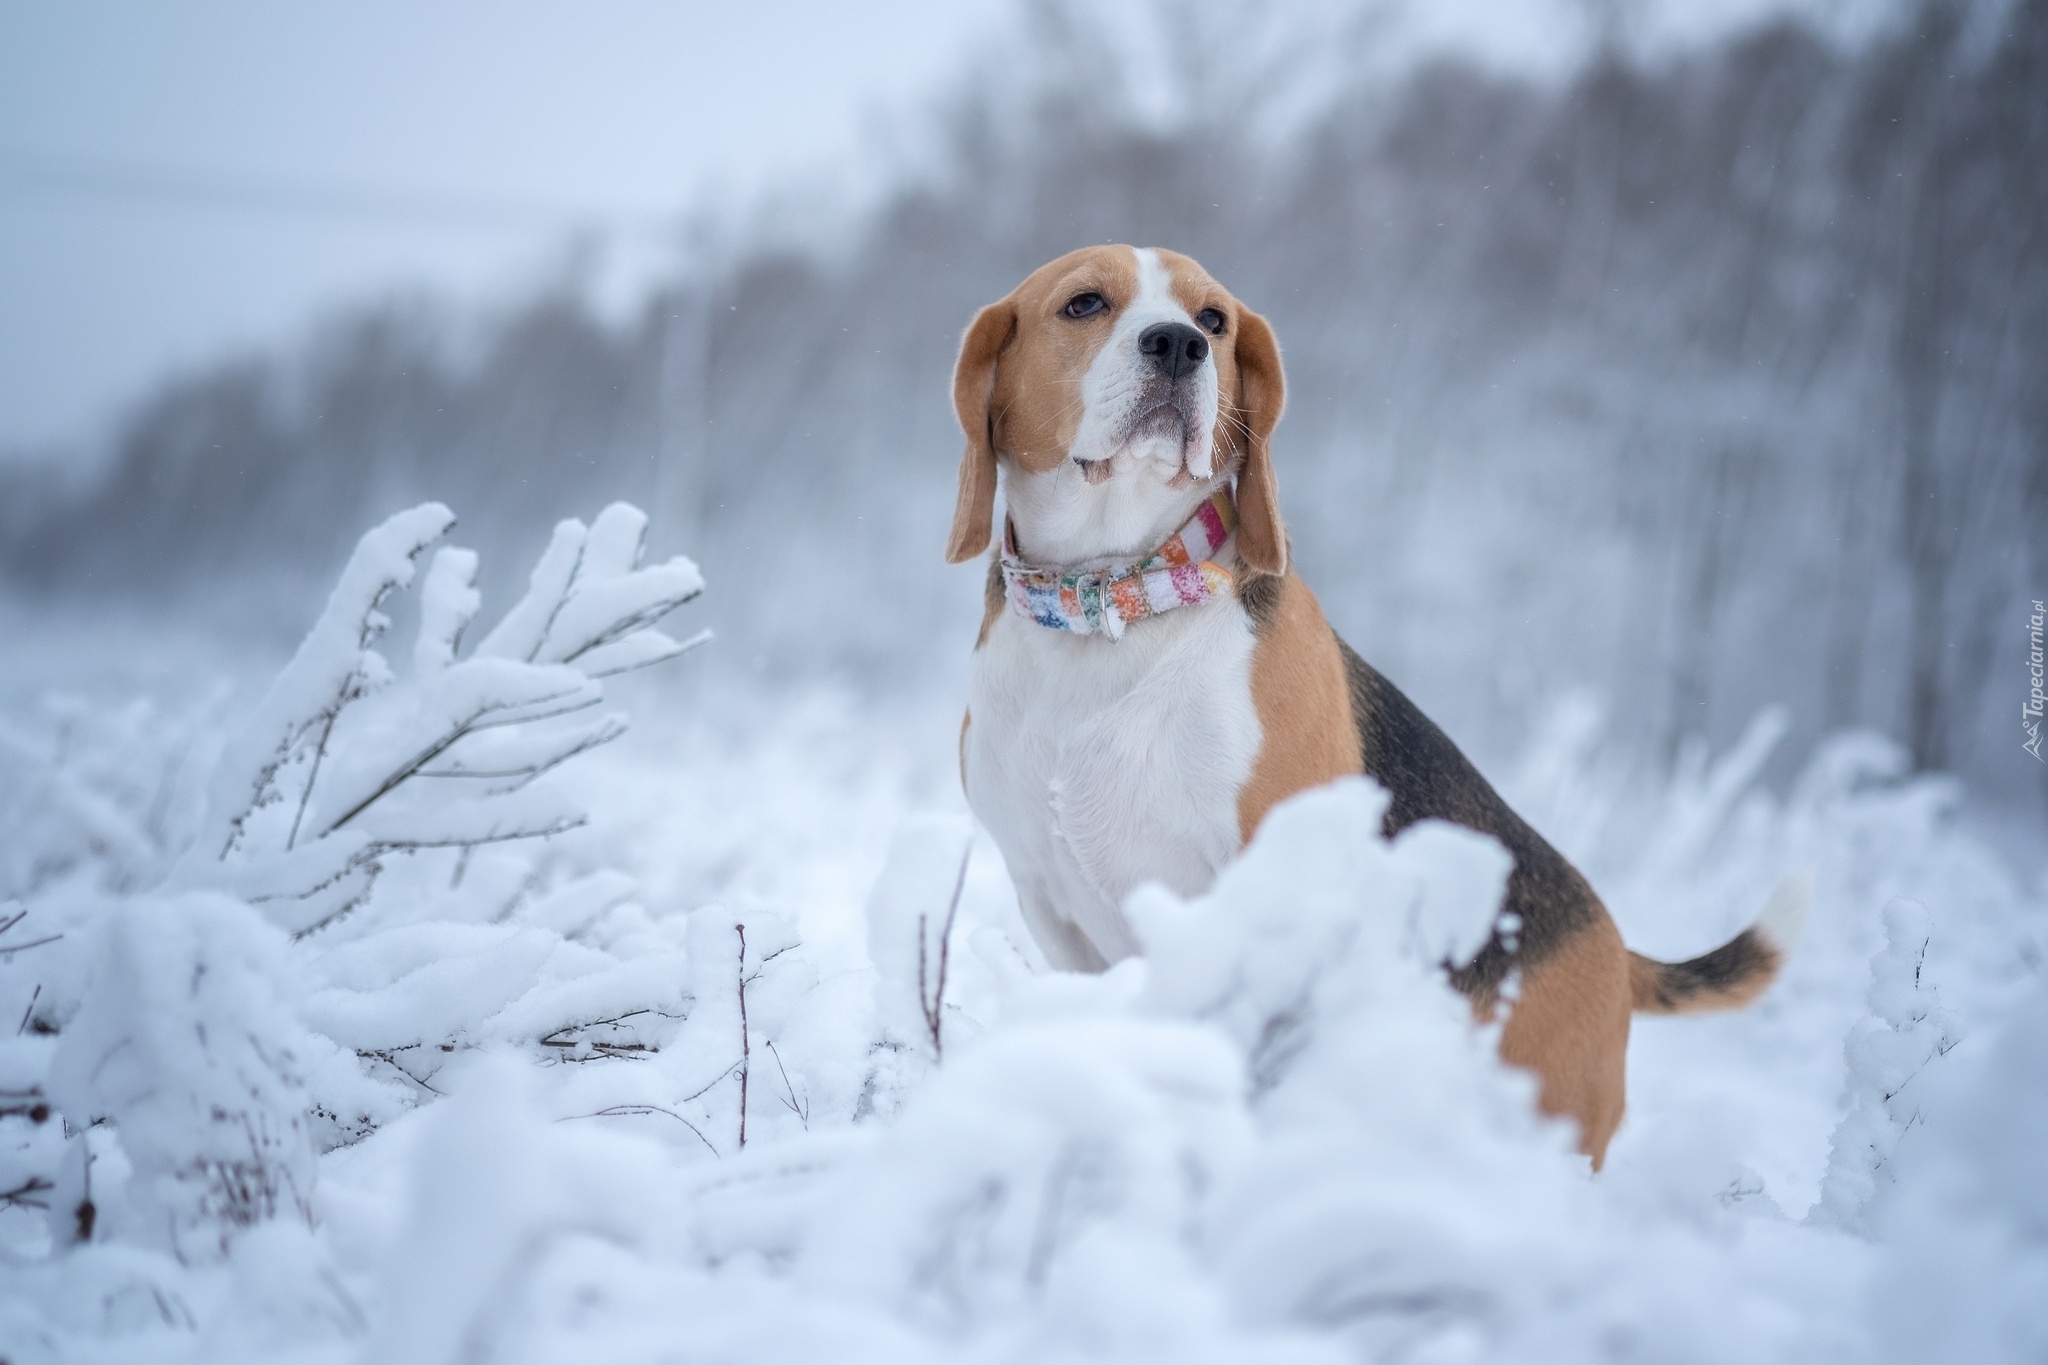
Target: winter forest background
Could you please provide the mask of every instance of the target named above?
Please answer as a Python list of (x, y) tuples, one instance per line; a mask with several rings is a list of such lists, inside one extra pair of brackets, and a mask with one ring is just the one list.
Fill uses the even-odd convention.
[[(0, 457), (0, 1363), (54, 1360), (2034, 1360), (2048, 1347), (2047, 769), (2023, 750), (2031, 606), (2048, 584), (2048, 0), (1903, 4), (1854, 32), (1800, 6), (1684, 42), (1642, 42), (1628, 5), (1591, 5), (1584, 59), (1542, 76), (1453, 51), (1394, 58), (1376, 5), (1309, 39), (1214, 6), (1156, 6), (1139, 44), (1087, 4), (1033, 3), (930, 105), (886, 182), (845, 203), (797, 186), (676, 229), (677, 268), (623, 311), (596, 298), (602, 238), (570, 242), (558, 270), (486, 308), (419, 293), (370, 298), (268, 348), (178, 372), (131, 399), (101, 444)], [(1633, 947), (1679, 959), (1733, 933), (1789, 874), (1813, 876), (1813, 916), (1781, 986), (1740, 1016), (1636, 1024), (1627, 1125), (1592, 1180), (1430, 974), (1492, 921), (1500, 871), (1484, 844), (1444, 833), (1379, 841), (1375, 793), (1353, 784), (1289, 807), (1208, 898), (1134, 897), (1147, 958), (1097, 979), (1044, 973), (994, 849), (965, 819), (953, 754), (982, 574), (941, 563), (960, 442), (947, 391), (965, 320), (1048, 257), (1102, 239), (1186, 250), (1277, 327), (1290, 386), (1275, 456), (1298, 564), (1341, 633), (1421, 704), (1601, 890)]]
[[(1288, 79), (1301, 53), (1233, 61), (1227, 22), (1169, 26), (1176, 42), (1142, 85), (1081, 9), (1050, 8), (935, 116), (944, 154), (867, 216), (791, 231), (779, 217), (707, 227), (696, 265), (621, 326), (595, 319), (569, 276), (483, 319), (412, 300), (370, 304), (289, 348), (181, 378), (137, 403), (91, 475), (11, 464), (0, 553), (17, 591), (90, 599), (187, 599), (205, 582), (281, 584), (253, 611), (284, 619), (369, 521), (425, 496), (455, 504), (481, 547), (529, 552), (561, 510), (629, 497), (727, 586), (709, 607), (734, 661), (773, 685), (833, 676), (869, 694), (958, 693), (958, 631), (980, 589), (931, 558), (958, 443), (944, 383), (962, 321), (1042, 261), (1089, 240), (1157, 242), (1190, 252), (1277, 325), (1289, 369), (1284, 496), (1299, 556), (1338, 627), (1483, 755), (1504, 757), (1561, 691), (1591, 689), (1633, 751), (1665, 765), (1688, 737), (1726, 742), (1763, 706), (1787, 707), (1796, 749), (1828, 730), (1869, 725), (1908, 744), (1917, 767), (1962, 773), (1980, 799), (2040, 811), (2048, 773), (2018, 752), (2026, 615), (2048, 563), (2048, 392), (2039, 381), (2048, 317), (2042, 141), (2048, 10), (2022, 3), (2007, 10), (1933, 6), (1848, 52), (1791, 18), (1650, 60), (1610, 47), (1555, 87), (1453, 61), (1327, 79), (1308, 108)], [(890, 611), (855, 611), (816, 585), (831, 565), (889, 585)]]

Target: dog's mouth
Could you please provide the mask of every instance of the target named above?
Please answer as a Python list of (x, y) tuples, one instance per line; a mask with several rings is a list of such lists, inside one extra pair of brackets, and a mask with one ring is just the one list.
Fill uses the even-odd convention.
[(1201, 435), (1192, 403), (1184, 406), (1177, 398), (1167, 398), (1140, 409), (1125, 423), (1109, 457), (1093, 460), (1074, 457), (1086, 480), (1095, 485), (1111, 478), (1117, 461), (1127, 457), (1135, 462), (1153, 458), (1176, 468), (1169, 482), (1175, 488), (1186, 486), (1197, 476), (1193, 466), (1201, 445)]

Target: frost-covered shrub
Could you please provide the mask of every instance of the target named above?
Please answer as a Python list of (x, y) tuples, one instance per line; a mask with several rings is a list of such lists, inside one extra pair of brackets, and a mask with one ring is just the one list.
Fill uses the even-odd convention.
[(90, 974), (77, 1012), (67, 1019), (50, 1063), (48, 1089), (53, 1103), (72, 1127), (111, 1123), (129, 1172), (124, 1182), (92, 1178), (85, 1165), (97, 1156), (80, 1145), (78, 1186), (64, 1181), (51, 1200), (52, 1238), (59, 1244), (111, 1234), (166, 1249), (183, 1259), (221, 1254), (234, 1232), (282, 1214), (309, 1221), (314, 1174), (303, 1069), (314, 1046), (292, 1008), (283, 937), (241, 903), (216, 894), (190, 893), (113, 902), (94, 917)]
[(146, 698), (115, 707), (95, 707), (78, 696), (46, 696), (33, 717), (0, 717), (0, 830), (0, 899), (32, 896), (59, 883), (77, 880), (110, 892), (134, 891), (158, 883), (170, 861), (194, 836), (211, 746), (206, 735), (175, 723)]
[[(1635, 945), (1670, 955), (1712, 946), (1792, 867), (1816, 868), (1815, 917), (1780, 986), (1743, 1014), (1639, 1024), (1631, 1049), (1631, 1117), (1595, 1180), (1432, 965), (1479, 943), (1496, 910), (1506, 857), (1484, 839), (1440, 825), (1379, 837), (1380, 794), (1358, 782), (1283, 805), (1207, 897), (1141, 893), (1130, 906), (1147, 954), (1100, 977), (1033, 972), (1000, 861), (957, 815), (906, 821), (876, 882), (873, 811), (833, 819), (851, 786), (751, 736), (707, 752), (678, 802), (674, 759), (611, 750), (560, 779), (595, 812), (650, 812), (629, 839), (608, 820), (562, 838), (383, 851), (365, 899), (307, 934), (268, 921), (299, 897), (219, 917), (220, 892), (115, 894), (86, 860), (29, 893), (0, 934), (0, 1194), (44, 1180), (0, 1215), (0, 1339), (10, 1360), (886, 1359), (891, 1361), (1802, 1360), (2033, 1359), (2041, 1278), (2039, 1196), (2039, 902), (1953, 823), (1954, 787), (1906, 772), (1884, 741), (1848, 735), (1826, 745), (1782, 798), (1759, 787), (1760, 739), (1691, 763), (1675, 785), (1631, 790), (1599, 761), (1596, 726), (1541, 736), (1528, 812), (1587, 862)], [(199, 1117), (207, 1094), (267, 1114), (237, 1046), (188, 1055), (179, 1105), (120, 1089), (125, 1054), (39, 1126), (20, 1105), (49, 1104), (54, 1053), (74, 1090), (104, 1020), (261, 1017), (273, 1007), (304, 1104), (303, 1143), (263, 1149), (319, 1168), (313, 1216), (200, 1227), (166, 1256), (138, 1220), (205, 1206), (204, 1153), (231, 1162), (236, 1125)], [(1917, 1045), (1926, 1031), (1871, 992), (1872, 963), (1896, 985), (1910, 955), (1884, 947), (1878, 907), (1900, 899), (1930, 907), (1924, 970), (1969, 1041), (1916, 1077), (1861, 1233), (1807, 1216), (1855, 1069), (1843, 1038), (1881, 1028)], [(230, 963), (269, 963), (270, 999), (219, 983), (125, 1012), (90, 983), (145, 965), (108, 947), (109, 905), (162, 916), (172, 964), (241, 920)], [(761, 860), (807, 865), (776, 894), (679, 895), (676, 865), (727, 856), (720, 831), (759, 839)], [(441, 610), (382, 690), (477, 656), (448, 637)], [(842, 719), (803, 739), (845, 770), (879, 763), (872, 735)], [(52, 1257), (71, 1207), (91, 1180), (95, 1239)], [(249, 820), (251, 863), (288, 831), (281, 799)], [(427, 596), (462, 608), (469, 567), (456, 561)], [(63, 1120), (92, 1107), (118, 1114), (66, 1143)], [(401, 780), (469, 800), (468, 777)]]
[[(643, 1231), (634, 1257), (602, 1251), (619, 1236), (593, 1202), (585, 1239), (563, 1234), (521, 1279), (551, 1296), (517, 1310), (556, 1341), (636, 1341), (683, 1301), (713, 1339), (748, 1343), (744, 1358), (773, 1358), (767, 1343), (830, 1327), (843, 1355), (869, 1350), (895, 1358), (1187, 1360), (1789, 1358), (1844, 1349), (1850, 1277), (1787, 1271), (1811, 1243), (1785, 1247), (1733, 1220), (1703, 1239), (1689, 1225), (1647, 1222), (1588, 1182), (1567, 1128), (1534, 1117), (1530, 1079), (1504, 1069), (1435, 964), (1475, 950), (1495, 919), (1508, 860), (1490, 841), (1443, 826), (1421, 826), (1390, 843), (1378, 834), (1384, 794), (1354, 781), (1283, 804), (1209, 895), (1189, 901), (1151, 890), (1131, 902), (1147, 953), (1101, 976), (1015, 978), (973, 1004), (989, 1018), (907, 1086), (894, 1121), (789, 1137), (684, 1191), (675, 1243)], [(955, 844), (942, 822), (920, 823), (929, 845), (885, 874), (898, 926), (950, 892)], [(915, 1011), (883, 1005), (876, 1026), (910, 1025)], [(723, 1291), (750, 1308), (713, 1309)]]
[(7, 884), (27, 897), (0, 914), (0, 1005), (21, 1019), (4, 1057), (0, 1211), (43, 1211), (52, 1247), (119, 1239), (198, 1260), (220, 1255), (239, 1232), (278, 1217), (311, 1221), (316, 1152), (359, 1139), (427, 1094), (445, 1058), (473, 1046), (515, 1045), (567, 1061), (651, 1055), (689, 1012), (690, 987), (677, 952), (618, 955), (571, 941), (631, 902), (632, 883), (616, 873), (553, 877), (506, 846), (566, 831), (586, 817), (548, 774), (624, 733), (624, 717), (601, 711), (603, 678), (672, 658), (687, 649), (654, 625), (703, 587), (689, 560), (641, 566), (645, 516), (625, 504), (559, 526), (522, 599), (471, 649), (463, 638), (480, 609), (473, 552), (441, 548), (419, 592), (416, 636), (402, 672), (377, 651), (390, 595), (412, 582), (416, 559), (454, 523), (447, 509), (431, 503), (397, 515), (363, 537), (317, 623), (264, 695), (240, 717), (206, 775), (185, 761), (205, 745), (131, 742), (126, 770), (115, 758), (122, 742), (161, 737), (145, 707), (96, 718), (68, 712), (47, 736), (0, 733), (6, 807), (20, 817), (7, 844)]
[[(1232, 1281), (1292, 1268), (1320, 1277), (1311, 1255), (1384, 1230), (1365, 1208), (1313, 1229), (1277, 1263), (1272, 1244), (1247, 1252), (1247, 1236), (1288, 1241), (1301, 1207), (1330, 1211), (1339, 1188), (1315, 1178), (1318, 1147), (1289, 1119), (1290, 1110), (1341, 1109), (1368, 1096), (1402, 1095), (1412, 1073), (1435, 1078), (1408, 1106), (1439, 1119), (1460, 1077), (1481, 1092), (1497, 1087), (1496, 1113), (1517, 1112), (1523, 1089), (1498, 1074), (1430, 965), (1450, 949), (1469, 957), (1492, 923), (1506, 875), (1506, 856), (1487, 840), (1432, 825), (1391, 846), (1376, 835), (1384, 795), (1356, 783), (1289, 802), (1208, 896), (1189, 903), (1153, 888), (1130, 905), (1147, 954), (1096, 980), (1059, 978), (1022, 985), (1006, 1026), (960, 1050), (909, 1099), (896, 1126), (834, 1182), (798, 1262), (803, 1284), (846, 1300), (881, 1304), (935, 1331), (972, 1336), (1022, 1315), (1054, 1350), (1070, 1334), (1114, 1333), (1160, 1358), (1235, 1358), (1259, 1337), (1231, 1324)], [(1360, 1046), (1346, 1025), (1363, 1013), (1382, 1025), (1419, 1004), (1423, 1017), (1403, 1020), (1400, 1048), (1370, 1047), (1347, 1091), (1324, 1094), (1302, 1071)], [(1401, 1143), (1350, 1120), (1329, 1135), (1341, 1144)], [(1274, 1304), (1265, 1330), (1286, 1334), (1298, 1305)], [(943, 852), (926, 851), (928, 891), (943, 886)], [(1369, 1268), (1353, 1267), (1361, 1294), (1370, 1295)], [(1210, 1286), (1191, 1306), (1188, 1282)]]
[(627, 504), (613, 504), (590, 527), (563, 521), (533, 573), (527, 594), (466, 657), (458, 657), (463, 635), (479, 609), (474, 552), (449, 547), (437, 552), (422, 592), (410, 676), (400, 679), (373, 645), (389, 623), (381, 608), (389, 594), (411, 582), (416, 558), (453, 525), (453, 514), (436, 503), (398, 514), (363, 537), (314, 628), (233, 739), (208, 784), (207, 820), (173, 876), (177, 886), (216, 886), (252, 902), (293, 933), (313, 929), (361, 904), (390, 852), (479, 846), (558, 833), (582, 822), (580, 811), (536, 780), (570, 759), (623, 734), (621, 716), (587, 714), (602, 702), (601, 678), (672, 658), (705, 637), (678, 644), (652, 624), (702, 591), (702, 577), (686, 558), (641, 568), (646, 516)]
[[(849, 1077), (865, 1077), (866, 1106), (827, 1105), (736, 1150), (730, 1109), (710, 1118), (671, 1105), (721, 1144), (717, 1160), (670, 1115), (614, 1113), (598, 1125), (502, 1072), (430, 1119), (439, 1138), (409, 1164), (421, 1190), (383, 1277), (391, 1352), (421, 1341), (483, 1343), (503, 1358), (538, 1361), (586, 1352), (658, 1356), (677, 1339), (732, 1358), (1047, 1359), (1788, 1360), (1868, 1358), (1866, 1247), (1860, 1239), (1784, 1214), (1769, 1199), (1726, 1197), (1682, 1169), (1587, 1176), (1566, 1128), (1534, 1117), (1530, 1079), (1503, 1069), (1434, 964), (1480, 943), (1498, 907), (1506, 855), (1482, 838), (1439, 825), (1379, 838), (1380, 793), (1357, 782), (1285, 803), (1209, 895), (1189, 901), (1148, 890), (1131, 903), (1147, 954), (1100, 977), (1006, 973), (986, 947), (988, 904), (962, 903), (942, 1061), (929, 1049), (915, 960), (960, 883), (960, 822), (908, 822), (869, 904), (870, 974), (837, 998), (832, 977), (794, 994), (806, 1083), (844, 1096)], [(1859, 778), (1801, 798), (1798, 838), (1905, 848), (1931, 809), (1926, 789)], [(735, 1059), (687, 1038), (733, 1033), (737, 998), (693, 1005), (676, 1043), (651, 1065), (604, 1072), (607, 1093), (653, 1094), (664, 1068), (716, 1076)], [(1734, 856), (1764, 886), (1788, 854), (1738, 815), (1746, 799), (1715, 783), (1724, 818), (1682, 813), (1691, 850), (1673, 863)], [(693, 913), (684, 951), (695, 997), (738, 964), (731, 920)], [(461, 1158), (486, 1129), (512, 1175)], [(1897, 852), (1857, 868), (1858, 886), (1904, 875)], [(1832, 912), (1846, 914), (1845, 872), (1830, 860), (1822, 888)]]
[(1844, 1045), (1849, 1079), (1849, 1111), (1837, 1129), (1817, 1213), (1845, 1228), (1864, 1228), (1872, 1202), (1893, 1183), (1892, 1158), (1903, 1136), (1924, 1121), (1920, 1100), (1928, 1087), (1923, 1075), (1961, 1041), (1960, 1022), (1940, 1001), (1935, 983), (1924, 974), (1933, 927), (1927, 907), (1900, 897), (1883, 909), (1887, 945), (1871, 962), (1870, 1016), (1855, 1025)]
[(604, 1184), (607, 1133), (535, 1122), (528, 1074), (513, 1063), (484, 1068), (469, 1091), (431, 1115), (411, 1169), (408, 1210), (399, 1245), (382, 1275), (383, 1310), (372, 1353), (375, 1359), (423, 1365), (464, 1358), (488, 1358), (506, 1318), (515, 1314), (534, 1264), (559, 1238), (617, 1229), (621, 1221), (591, 1187)]
[(12, 1211), (26, 1218), (52, 1210), (56, 1180), (64, 1154), (63, 1124), (47, 1094), (49, 1063), (54, 1041), (45, 1036), (0, 1037), (0, 1212)]

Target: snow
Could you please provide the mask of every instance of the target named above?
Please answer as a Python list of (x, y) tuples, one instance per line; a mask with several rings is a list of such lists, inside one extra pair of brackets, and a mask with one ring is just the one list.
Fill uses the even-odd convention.
[(2043, 1134), (2048, 1132), (2048, 1089), (2039, 1082), (2048, 1072), (2048, 993), (2035, 990), (1985, 1049), (1959, 1049), (1954, 1070), (1927, 1069), (1915, 1112), (1926, 1124), (1900, 1136), (1892, 1180), (1872, 1217), (1882, 1246), (1874, 1288), (1876, 1328), (1894, 1342), (1900, 1359), (2041, 1359), (2048, 1348), (2048, 1187), (2039, 1176)]
[(1853, 1027), (1845, 1044), (1851, 1107), (1837, 1129), (1818, 1207), (1823, 1215), (1846, 1226), (1857, 1227), (1873, 1212), (1879, 1188), (1889, 1188), (1894, 1181), (1893, 1161), (1904, 1134), (1925, 1119), (1919, 1080), (1930, 1066), (1963, 1041), (1955, 1018), (1940, 1004), (1934, 983), (1924, 976), (1925, 957), (1933, 936), (1932, 918), (1925, 906), (1901, 897), (1885, 906), (1886, 947), (1871, 960), (1870, 1014)]
[[(559, 528), (522, 601), (471, 650), (477, 559), (444, 546), (422, 573), (402, 671), (373, 645), (449, 516), (424, 507), (373, 530), (305, 644), (257, 703), (8, 703), (0, 748), (0, 1278), (0, 1356), (40, 1361), (1146, 1361), (2035, 1360), (2047, 1346), (2048, 887), (2026, 887), (1959, 822), (1953, 783), (1908, 774), (1895, 746), (1867, 733), (1830, 737), (1782, 795), (1758, 784), (1783, 722), (1766, 714), (1726, 753), (1692, 752), (1667, 783), (1646, 788), (1604, 752), (1597, 707), (1565, 698), (1503, 787), (1604, 889), (1631, 944), (1670, 957), (1704, 950), (1758, 913), (1810, 908), (1783, 983), (1743, 1014), (1636, 1023), (1629, 1116), (1597, 1178), (1431, 965), (1471, 954), (1493, 921), (1510, 864), (1497, 844), (1438, 823), (1379, 838), (1384, 793), (1356, 779), (1286, 802), (1206, 896), (1142, 888), (1127, 907), (1145, 953), (1098, 977), (1049, 973), (1025, 936), (999, 859), (949, 786), (950, 754), (902, 716), (855, 712), (830, 697), (691, 688), (684, 706), (602, 682), (604, 649), (673, 653), (647, 632), (702, 587), (688, 562), (638, 567), (645, 519), (622, 507)], [(485, 709), (519, 724), (465, 731)], [(332, 878), (346, 897), (299, 895)]]
[(639, 566), (647, 522), (645, 514), (626, 503), (607, 506), (588, 530), (572, 518), (557, 524), (547, 550), (533, 572), (528, 593), (477, 648), (478, 657), (549, 663), (575, 663), (592, 677), (661, 661), (691, 646), (675, 643), (651, 628), (652, 623), (703, 591), (703, 580), (694, 563), (680, 555), (658, 566)]
[(317, 1048), (285, 1001), (293, 978), (280, 935), (245, 905), (223, 896), (200, 894), (115, 901), (91, 915), (88, 976), (51, 1056), (46, 1093), (59, 1113), (111, 1123), (129, 1169), (122, 1200), (82, 1170), (75, 1194), (67, 1172), (50, 1199), (51, 1241), (61, 1246), (89, 1231), (75, 1211), (88, 1201), (95, 1207), (88, 1240), (106, 1238), (166, 1250), (184, 1262), (224, 1254), (235, 1231), (276, 1218), (310, 1221), (315, 1165), (301, 1059)]

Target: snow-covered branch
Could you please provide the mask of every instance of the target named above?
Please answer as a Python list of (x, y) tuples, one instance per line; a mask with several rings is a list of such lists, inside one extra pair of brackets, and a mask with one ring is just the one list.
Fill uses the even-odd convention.
[(379, 857), (398, 850), (461, 847), (547, 836), (584, 822), (579, 806), (535, 784), (543, 775), (623, 734), (624, 717), (602, 712), (602, 678), (671, 659), (709, 638), (706, 631), (679, 642), (654, 624), (702, 592), (702, 577), (688, 558), (642, 566), (646, 515), (622, 502), (605, 508), (590, 528), (572, 519), (559, 524), (521, 599), (466, 658), (461, 639), (480, 610), (475, 553), (450, 546), (437, 551), (422, 584), (410, 675), (400, 678), (374, 646), (391, 623), (383, 604), (413, 582), (418, 558), (454, 524), (448, 508), (429, 503), (394, 516), (362, 538), (318, 622), (227, 748), (208, 787), (207, 822), (171, 877), (174, 887), (223, 889), (261, 907), (272, 921), (294, 933), (309, 932), (362, 903), (379, 871)]

